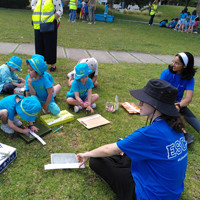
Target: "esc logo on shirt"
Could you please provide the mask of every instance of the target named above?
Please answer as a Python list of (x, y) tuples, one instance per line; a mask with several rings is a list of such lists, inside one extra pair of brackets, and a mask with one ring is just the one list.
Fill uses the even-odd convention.
[(178, 156), (187, 150), (187, 142), (186, 142), (184, 137), (179, 138), (181, 139), (175, 141), (175, 142), (171, 144), (166, 146), (168, 157), (168, 159), (174, 158), (174, 157)]

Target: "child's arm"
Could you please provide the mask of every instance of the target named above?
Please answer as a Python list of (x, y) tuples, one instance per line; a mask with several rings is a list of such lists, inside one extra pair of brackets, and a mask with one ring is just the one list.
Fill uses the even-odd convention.
[(88, 89), (88, 102), (87, 106), (86, 106), (88, 111), (91, 111), (92, 114), (94, 111), (91, 106), (92, 96), (92, 89)]
[(36, 95), (36, 91), (34, 89), (32, 85), (32, 79), (29, 75), (28, 81), (29, 93), (32, 95)]
[(35, 126), (34, 125), (32, 121), (29, 121), (29, 127), (28, 128), (35, 133), (35, 132), (39, 132), (37, 131), (40, 129)]
[(75, 96), (75, 99), (79, 102), (82, 107), (86, 107), (86, 105), (79, 96), (79, 92), (74, 92)]
[(45, 103), (43, 106), (42, 106), (45, 111), (46, 111), (48, 110), (48, 106), (51, 100), (53, 91), (53, 87), (49, 88), (47, 90), (48, 95)]
[(20, 133), (27, 134), (31, 131), (29, 129), (27, 130), (28, 129), (23, 129), (16, 126), (13, 122), (14, 121), (12, 121), (8, 119), (8, 126), (15, 131)]

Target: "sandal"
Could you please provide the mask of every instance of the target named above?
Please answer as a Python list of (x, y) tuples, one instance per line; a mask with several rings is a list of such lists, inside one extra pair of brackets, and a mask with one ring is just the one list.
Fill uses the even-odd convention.
[(50, 72), (54, 72), (56, 69), (56, 65), (55, 67), (51, 67), (50, 70)]

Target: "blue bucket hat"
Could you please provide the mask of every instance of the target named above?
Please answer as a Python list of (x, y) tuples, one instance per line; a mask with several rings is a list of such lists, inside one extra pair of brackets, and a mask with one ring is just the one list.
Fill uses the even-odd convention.
[(21, 99), (20, 100), (17, 104), (16, 107), (17, 114), (24, 120), (27, 121), (35, 121), (37, 115), (40, 111), (41, 109), (41, 105), (37, 98), (33, 96), (29, 96), (31, 97), (25, 97)]
[(47, 70), (47, 66), (43, 58), (39, 56), (36, 56), (30, 59), (26, 60), (26, 63), (31, 65), (32, 69), (33, 68), (41, 77), (46, 70)]
[(92, 71), (89, 67), (87, 63), (80, 63), (76, 65), (75, 70), (75, 79), (77, 79), (77, 80), (89, 75), (90, 73), (91, 75)]
[(43, 58), (45, 57), (39, 54), (33, 54), (32, 56), (32, 60), (34, 58), (40, 58), (44, 60), (46, 60)]
[(20, 58), (16, 56), (12, 56), (9, 61), (10, 62), (6, 62), (6, 64), (13, 68), (18, 69), (16, 70), (21, 71), (22, 62), (21, 58)]

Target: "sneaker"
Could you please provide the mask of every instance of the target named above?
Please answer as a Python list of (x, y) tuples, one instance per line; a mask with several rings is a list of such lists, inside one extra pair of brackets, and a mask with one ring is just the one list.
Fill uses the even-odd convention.
[(13, 134), (14, 132), (14, 130), (9, 127), (8, 128), (8, 124), (1, 124), (1, 128), (5, 133), (9, 134)]
[(92, 24), (90, 21), (88, 24)]
[(71, 22), (73, 23), (77, 22), (75, 21), (75, 20)]
[(74, 112), (76, 113), (80, 111), (81, 109), (82, 111), (82, 106), (78, 105), (79, 106), (74, 106)]
[(96, 103), (92, 103), (91, 106), (91, 108), (94, 108), (92, 109), (96, 108)]
[(93, 24), (96, 24), (96, 22), (93, 22)]
[(18, 119), (14, 117), (13, 123), (17, 126), (20, 127), (22, 124), (22, 122)]
[(194, 136), (188, 133), (185, 133), (184, 135), (185, 137), (186, 142), (187, 140), (187, 145), (188, 145), (194, 142), (193, 138), (194, 140)]

